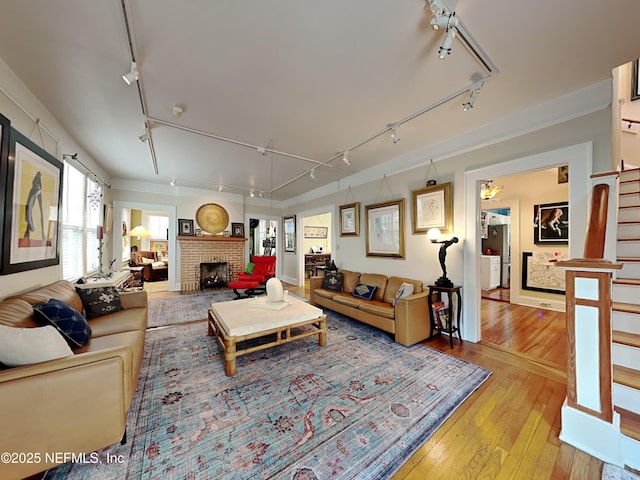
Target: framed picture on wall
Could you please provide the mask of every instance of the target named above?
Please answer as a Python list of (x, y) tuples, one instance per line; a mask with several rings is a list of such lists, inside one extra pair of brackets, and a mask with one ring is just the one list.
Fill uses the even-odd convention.
[(522, 263), (521, 267), (522, 277), (522, 281), (521, 286), (523, 290), (530, 290), (548, 293), (565, 294), (566, 286), (564, 269), (556, 267), (552, 262), (550, 262), (546, 255), (540, 253), (536, 254), (532, 252), (522, 252)]
[(404, 198), (399, 200), (369, 205), (365, 206), (366, 220), (366, 256), (371, 257), (380, 257), (405, 258), (404, 227)]
[(360, 226), (359, 215), (360, 205), (359, 201), (354, 203), (347, 204), (339, 206), (340, 214), (340, 236), (360, 236)]
[(304, 237), (307, 238), (322, 239), (326, 239), (328, 235), (328, 227), (318, 226), (304, 226)]
[(283, 230), (284, 232), (284, 252), (295, 253), (296, 251), (296, 216), (292, 215), (283, 218), (283, 222), (284, 226)]
[(16, 130), (11, 127), (9, 145), (9, 161), (7, 165), (7, 180), (5, 196), (5, 208), (3, 244), (3, 273), (12, 273), (46, 267), (59, 264), (58, 223), (60, 219), (60, 207), (62, 195), (63, 163)]
[[(10, 127), (10, 120), (2, 115), (0, 113), (0, 179), (7, 179), (8, 158)], [(5, 181), (0, 182), (0, 239), (4, 238), (3, 231), (5, 204)], [(0, 270), (2, 267), (2, 246), (0, 243)]]
[(413, 233), (425, 233), (432, 228), (437, 228), (443, 233), (451, 233), (453, 221), (452, 183), (448, 182), (438, 185), (424, 188), (412, 191), (412, 205)]
[(232, 223), (232, 232), (231, 236), (234, 237), (244, 237), (244, 224), (242, 223)]
[(557, 202), (553, 203), (534, 205), (534, 244), (568, 244), (569, 234), (569, 209), (568, 202)]
[(639, 74), (640, 76), (639, 67), (639, 60), (637, 59), (632, 62), (632, 88), (630, 97), (632, 101), (636, 100), (640, 98), (640, 89)]
[(191, 219), (178, 219), (178, 223), (179, 223), (178, 227), (179, 235), (182, 236), (194, 236), (194, 221)]

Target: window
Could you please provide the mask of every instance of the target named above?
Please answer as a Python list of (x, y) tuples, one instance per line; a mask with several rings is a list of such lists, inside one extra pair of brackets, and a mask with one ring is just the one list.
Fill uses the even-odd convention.
[(65, 162), (62, 209), (61, 234), (61, 245), (62, 275), (64, 279), (75, 279), (95, 270), (98, 268), (98, 252), (97, 227), (100, 222), (101, 201), (99, 207), (94, 199), (101, 197), (101, 187), (85, 174), (69, 164)]
[(168, 220), (169, 222), (168, 216), (148, 215), (147, 219), (148, 223), (148, 229), (150, 233), (152, 239), (167, 239)]

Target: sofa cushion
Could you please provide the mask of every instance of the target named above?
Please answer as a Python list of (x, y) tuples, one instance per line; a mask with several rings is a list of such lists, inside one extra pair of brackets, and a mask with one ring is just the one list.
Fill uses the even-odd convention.
[(91, 328), (82, 314), (62, 301), (55, 299), (51, 299), (47, 302), (42, 304), (33, 305), (33, 309), (37, 320), (44, 324), (50, 325), (56, 328), (72, 348), (79, 348), (85, 346), (89, 339), (91, 334)]
[(50, 325), (33, 328), (19, 328), (0, 325), (0, 362), (8, 367), (14, 367), (52, 360), (73, 355), (72, 350), (56, 328)]
[(360, 277), (360, 273), (347, 270), (339, 270), (343, 275), (343, 291), (347, 293), (351, 294), (358, 283)]
[(102, 316), (88, 320), (92, 330), (92, 338), (110, 335), (123, 332), (132, 331), (144, 331), (147, 326), (147, 310), (144, 308), (127, 308), (109, 315)]
[(369, 302), (364, 302), (358, 307), (361, 311), (369, 313), (383, 317), (391, 319), (395, 319), (395, 310), (389, 303), (373, 300)]
[(25, 293), (12, 296), (8, 298), (18, 298), (26, 301), (32, 305), (44, 303), (53, 298), (60, 300), (82, 313), (83, 307), (81, 299), (77, 294), (74, 284), (65, 280), (61, 280), (38, 288)]
[[(401, 298), (413, 294), (414, 290), (414, 286), (413, 283), (410, 283), (404, 282), (397, 291), (394, 299), (393, 300), (392, 305), (395, 306), (397, 301)], [(385, 299), (387, 297), (386, 293), (385, 295)]]
[(152, 269), (156, 270), (157, 269), (167, 269), (168, 267), (166, 263), (162, 261), (157, 261), (150, 264), (152, 265)]
[(35, 319), (34, 313), (32, 305), (23, 299), (13, 298), (0, 302), (0, 325), (5, 325), (11, 327), (20, 327), (24, 328), (39, 327), (40, 325)]
[(82, 302), (87, 318), (91, 319), (119, 311), (123, 308), (121, 304), (119, 294), (115, 287), (99, 287), (97, 288), (82, 288), (77, 290)]
[(362, 283), (357, 284), (352, 293), (353, 297), (358, 297), (367, 300), (372, 300), (374, 295), (377, 288), (376, 286), (367, 285)]
[(367, 301), (358, 297), (354, 297), (351, 293), (347, 293), (341, 292), (343, 293), (336, 293), (332, 298), (332, 300), (338, 303), (349, 306), (354, 308), (358, 308), (363, 302)]
[(414, 288), (413, 293), (419, 293), (423, 292), (423, 285), (421, 281), (406, 278), (402, 277), (392, 276), (388, 278), (387, 286), (383, 300), (388, 303), (392, 303), (396, 296), (398, 290), (403, 283), (409, 283), (413, 284)]
[(343, 272), (330, 272), (326, 271), (322, 283), (322, 288), (328, 290), (337, 291), (339, 292), (343, 290)]
[(314, 289), (314, 295), (330, 299), (337, 295), (335, 291), (327, 290), (319, 288), (320, 289)]
[(375, 286), (376, 288), (373, 299), (379, 301), (383, 301), (387, 282), (387, 278), (385, 275), (377, 274), (362, 274), (361, 273), (359, 283), (371, 286)]

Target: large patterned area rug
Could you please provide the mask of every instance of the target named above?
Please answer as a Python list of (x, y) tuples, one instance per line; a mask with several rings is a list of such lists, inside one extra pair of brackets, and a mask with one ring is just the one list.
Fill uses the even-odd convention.
[(383, 332), (329, 311), (328, 318), (328, 343), (324, 348), (318, 345), (316, 336), (239, 357), (236, 376), (225, 377), (222, 355), (215, 338), (206, 336), (206, 322), (152, 330), (147, 335), (144, 362), (138, 389), (130, 411), (128, 425), (129, 443), (110, 447), (99, 452), (100, 464), (66, 464), (48, 472), (46, 479), (96, 480), (127, 479), (335, 479), (388, 479), (489, 376), (490, 372), (478, 366), (423, 345), (404, 347), (395, 343)]
[(224, 288), (180, 295), (168, 297), (151, 297), (148, 301), (148, 327), (151, 328), (207, 319), (207, 311), (211, 303), (231, 300), (235, 298), (236, 296), (232, 289)]

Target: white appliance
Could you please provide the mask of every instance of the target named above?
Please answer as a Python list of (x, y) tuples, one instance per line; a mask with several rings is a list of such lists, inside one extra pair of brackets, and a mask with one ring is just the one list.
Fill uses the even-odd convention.
[(486, 254), (487, 250), (491, 251), (491, 255), (497, 255), (500, 259), (500, 272), (501, 272), (499, 285), (504, 288), (509, 288), (510, 280), (510, 225), (506, 224), (490, 225), (487, 228), (487, 238), (482, 240), (482, 253)]
[(500, 256), (488, 255), (482, 255), (481, 260), (481, 290), (491, 290), (496, 288), (500, 285), (501, 271), (500, 272), (501, 264)]

